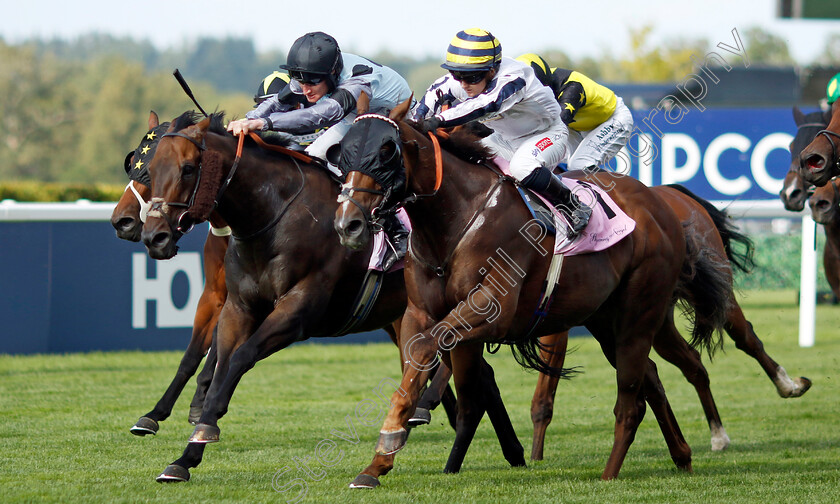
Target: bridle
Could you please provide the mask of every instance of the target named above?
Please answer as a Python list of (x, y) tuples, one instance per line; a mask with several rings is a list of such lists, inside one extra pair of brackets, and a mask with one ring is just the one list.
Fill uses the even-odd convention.
[[(156, 216), (150, 212), (156, 212), (159, 214), (165, 214), (166, 207), (184, 208), (177, 220), (176, 231), (182, 235), (187, 233), (192, 230), (196, 223), (190, 221), (188, 226), (184, 228), (184, 218), (189, 215), (189, 210), (193, 205), (200, 185), (201, 173), (201, 158), (199, 155), (199, 162), (197, 166), (197, 171), (196, 180), (188, 202), (184, 203), (180, 202), (167, 202), (162, 198), (152, 198), (150, 201), (150, 207), (147, 213), (153, 216)], [(193, 138), (181, 132), (168, 132), (162, 135), (161, 139), (167, 137), (178, 137), (183, 138), (191, 142), (198, 149), (200, 154), (206, 150), (204, 137), (200, 143)]]
[(834, 132), (827, 129), (823, 129), (818, 132), (816, 136), (824, 136), (831, 146), (832, 158), (829, 164), (833, 164), (837, 170), (840, 170), (840, 158), (837, 152), (837, 147), (835, 143), (832, 139), (832, 136), (840, 140), (840, 134)]
[[(434, 147), (436, 166), (436, 183), (432, 193), (424, 194), (412, 194), (400, 200), (390, 202), (394, 195), (393, 186), (385, 190), (353, 187), (349, 182), (344, 183), (337, 200), (339, 204), (349, 201), (356, 206), (364, 217), (366, 226), (373, 231), (377, 231), (381, 228), (386, 217), (397, 212), (404, 205), (418, 200), (422, 198), (431, 197), (437, 194), (442, 182), (442, 159), (440, 145), (434, 133), (428, 132)], [(353, 196), (357, 192), (384, 196), (379, 204), (368, 212)], [(362, 114), (355, 119), (354, 123), (367, 119), (377, 119), (385, 122), (395, 129), (399, 138), (400, 128), (397, 122), (387, 117), (377, 114)], [(400, 168), (405, 174), (406, 168), (399, 148), (397, 152), (400, 157)]]
[[(290, 155), (301, 177), (301, 183), (297, 190), (268, 224), (252, 234), (245, 236), (232, 235), (239, 240), (250, 240), (264, 233), (274, 227), (282, 218), (290, 206), (303, 191), (305, 184), (305, 177), (298, 160), (311, 163), (312, 158), (302, 153), (283, 147), (265, 143), (256, 133), (252, 132), (248, 135), (262, 148)], [(175, 230), (183, 236), (194, 228), (195, 222), (190, 221), (188, 226), (184, 226), (184, 219), (189, 213), (189, 209), (193, 207), (200, 185), (202, 168), (200, 156), (195, 183), (188, 202), (167, 202), (162, 198), (152, 198), (148, 212), (150, 216), (160, 216), (166, 214), (166, 207), (173, 207), (186, 209), (179, 215)], [(239, 134), (235, 158), (226, 178), (221, 184), (214, 199), (213, 208), (215, 209), (231, 182), (236, 172), (241, 159), (244, 145), (245, 134)], [(204, 138), (199, 142), (193, 138), (180, 132), (168, 132), (160, 137), (181, 137), (191, 142), (201, 153), (207, 150)]]

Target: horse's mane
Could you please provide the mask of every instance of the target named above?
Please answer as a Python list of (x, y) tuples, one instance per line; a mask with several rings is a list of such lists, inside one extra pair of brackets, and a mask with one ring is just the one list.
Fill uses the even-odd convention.
[[(491, 160), (494, 156), (491, 150), (486, 146), (480, 143), (481, 138), (478, 133), (468, 126), (463, 128), (457, 128), (450, 133), (447, 138), (439, 137), (441, 145), (449, 152), (459, 158), (465, 161), (478, 164)], [(409, 120), (405, 122), (425, 136), (425, 132), (422, 128), (419, 122)]]

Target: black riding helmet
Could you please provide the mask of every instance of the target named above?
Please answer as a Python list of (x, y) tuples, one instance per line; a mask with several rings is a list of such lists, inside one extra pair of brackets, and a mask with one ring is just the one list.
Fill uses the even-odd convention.
[(289, 71), (291, 78), (300, 82), (317, 84), (323, 80), (327, 80), (331, 91), (337, 87), (339, 76), (343, 68), (343, 62), (340, 49), (335, 39), (331, 36), (322, 32), (312, 32), (306, 34), (295, 41), (289, 51), (286, 63), (279, 68)]
[(278, 71), (274, 71), (265, 78), (260, 84), (254, 97), (254, 102), (258, 104), (283, 90), (284, 87), (287, 86), (290, 79), (289, 76)]

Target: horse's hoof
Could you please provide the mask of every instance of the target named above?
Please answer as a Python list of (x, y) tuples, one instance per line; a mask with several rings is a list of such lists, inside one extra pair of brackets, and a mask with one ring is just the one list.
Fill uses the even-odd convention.
[(380, 483), (377, 477), (365, 474), (360, 474), (349, 484), (349, 488), (358, 489), (372, 489), (378, 487)]
[(189, 443), (211, 443), (219, 441), (220, 433), (219, 427), (206, 424), (200, 423), (196, 425), (193, 433), (189, 439)]
[(144, 416), (140, 418), (130, 430), (131, 433), (138, 436), (144, 436), (148, 434), (155, 435), (159, 429), (159, 425), (158, 422), (150, 418)]
[(160, 483), (181, 482), (187, 482), (190, 478), (190, 474), (187, 469), (178, 465), (171, 464), (167, 466), (163, 472), (155, 480)]
[(375, 450), (378, 455), (390, 455), (395, 453), (404, 447), (408, 434), (408, 430), (402, 428), (393, 432), (380, 432), (380, 436)]
[(792, 398), (800, 397), (806, 393), (810, 389), (812, 385), (812, 381), (805, 377), (800, 377), (797, 379), (793, 379), (796, 385), (793, 392), (787, 397)]
[(202, 407), (192, 407), (191, 405), (188, 420), (190, 424), (195, 425), (199, 423), (202, 412)]
[(431, 414), (429, 410), (425, 408), (418, 407), (415, 412), (413, 416), (408, 420), (408, 426), (413, 427), (430, 424), (431, 419)]

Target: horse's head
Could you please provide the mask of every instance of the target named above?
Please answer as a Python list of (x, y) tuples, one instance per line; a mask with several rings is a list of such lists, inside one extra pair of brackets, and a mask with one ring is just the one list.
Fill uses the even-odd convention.
[(812, 192), (813, 186), (805, 180), (800, 171), (800, 164), (799, 157), (804, 148), (813, 140), (819, 131), (825, 128), (828, 123), (828, 118), (826, 113), (819, 111), (807, 114), (803, 113), (798, 107), (793, 106), (793, 116), (798, 129), (789, 147), (791, 155), (791, 162), (780, 192), (780, 197), (786, 209), (790, 211), (801, 211), (804, 207), (805, 203)]
[(840, 183), (836, 177), (821, 187), (817, 187), (809, 198), (808, 202), (811, 209), (812, 217), (815, 222), (822, 224), (830, 224), (840, 217), (840, 192), (838, 192), (838, 186)]
[(338, 166), (347, 177), (338, 199), (339, 205), (334, 222), (334, 226), (340, 237), (342, 245), (354, 249), (360, 249), (367, 245), (372, 231), (381, 226), (382, 214), (395, 210), (405, 192), (406, 182), (406, 169), (403, 158), (403, 141), (400, 135), (400, 124), (395, 120), (404, 116), (408, 109), (410, 99), (393, 110), (389, 117), (373, 114), (360, 115), (340, 143), (340, 155), (337, 147), (332, 148), (328, 156), (338, 161)]
[(152, 110), (148, 120), (148, 131), (142, 138), (137, 148), (127, 154), (124, 163), (124, 168), (129, 182), (112, 213), (111, 222), (116, 231), (118, 238), (136, 242), (139, 241), (143, 223), (148, 209), (148, 200), (151, 195), (148, 165), (154, 155), (160, 137), (170, 125), (169, 121), (160, 125), (158, 115)]
[(840, 138), (840, 101), (834, 103), (830, 112), (830, 120), (827, 127), (819, 132), (813, 140), (801, 152), (799, 156), (799, 162), (802, 175), (807, 182), (817, 186), (823, 186), (833, 177), (840, 174), (840, 154), (838, 150)]
[[(187, 112), (176, 119), (161, 137), (154, 157), (148, 165), (151, 188), (151, 198), (147, 218), (142, 230), (141, 237), (153, 259), (169, 259), (177, 253), (177, 240), (197, 223), (206, 221), (213, 208), (221, 178), (222, 155), (215, 151), (207, 151), (206, 137), (214, 116), (200, 121), (195, 113)], [(221, 120), (216, 116), (216, 123)]]

